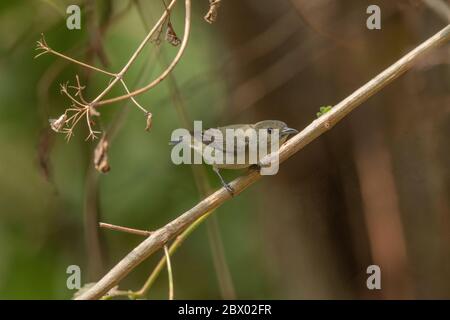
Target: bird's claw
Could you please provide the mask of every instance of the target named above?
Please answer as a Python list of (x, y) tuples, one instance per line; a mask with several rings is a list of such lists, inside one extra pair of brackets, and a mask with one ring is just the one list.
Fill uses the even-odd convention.
[(224, 183), (224, 188), (229, 192), (231, 196), (234, 196), (234, 192), (235, 192), (234, 188), (232, 187), (227, 183), (225, 185)]

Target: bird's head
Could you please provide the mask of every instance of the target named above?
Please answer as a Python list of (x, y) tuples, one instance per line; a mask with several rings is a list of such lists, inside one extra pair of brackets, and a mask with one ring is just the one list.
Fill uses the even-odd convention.
[(262, 130), (267, 130), (267, 134), (270, 136), (274, 131), (272, 130), (277, 129), (278, 129), (280, 142), (280, 145), (284, 143), (290, 135), (297, 134), (298, 132), (297, 130), (289, 127), (284, 122), (277, 120), (265, 120), (257, 123), (256, 123), (254, 127), (257, 131), (261, 129)]

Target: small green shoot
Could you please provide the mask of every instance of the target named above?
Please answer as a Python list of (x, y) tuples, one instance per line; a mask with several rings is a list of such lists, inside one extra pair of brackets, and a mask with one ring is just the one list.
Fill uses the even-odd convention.
[(321, 106), (319, 110), (320, 111), (316, 113), (318, 119), (320, 117), (331, 110), (333, 106), (329, 105), (330, 106)]

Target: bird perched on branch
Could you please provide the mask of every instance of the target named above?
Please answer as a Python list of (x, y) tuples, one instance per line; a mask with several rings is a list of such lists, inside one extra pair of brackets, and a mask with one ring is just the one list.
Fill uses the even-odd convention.
[[(194, 132), (177, 138), (172, 135), (172, 144), (180, 147), (172, 150), (172, 161), (176, 152), (183, 151), (183, 157), (188, 157), (173, 162), (178, 164), (182, 163), (197, 164), (202, 163), (195, 160), (192, 162), (185, 161), (191, 154), (191, 149), (200, 156), (196, 159), (203, 159), (205, 163), (211, 165), (214, 171), (218, 176), (223, 186), (233, 195), (234, 191), (232, 187), (226, 182), (220, 173), (220, 169), (241, 169), (256, 166), (260, 169), (261, 175), (264, 167), (261, 165), (260, 160), (267, 155), (278, 151), (278, 147), (284, 143), (290, 135), (298, 133), (296, 129), (289, 128), (284, 122), (276, 120), (266, 120), (253, 124), (240, 124), (208, 129), (204, 131), (194, 129)], [(276, 171), (268, 174), (275, 174), (278, 169), (278, 162), (277, 164)]]

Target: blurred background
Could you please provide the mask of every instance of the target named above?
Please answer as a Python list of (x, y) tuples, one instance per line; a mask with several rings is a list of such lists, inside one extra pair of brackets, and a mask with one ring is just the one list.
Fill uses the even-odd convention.
[[(97, 142), (85, 141), (88, 129), (82, 123), (69, 143), (49, 128), (48, 119), (59, 117), (70, 104), (59, 92), (59, 83), (74, 82), (76, 73), (86, 86), (85, 95), (92, 100), (108, 83), (109, 78), (80, 68), (49, 54), (34, 60), (35, 44), (43, 32), (51, 48), (113, 72), (119, 71), (164, 9), (162, 0), (88, 0), (84, 1), (28, 0), (0, 1), (0, 299), (70, 299), (74, 293), (66, 287), (68, 265), (80, 265), (83, 284), (97, 280), (141, 241), (142, 237), (97, 228), (98, 221), (140, 229), (156, 229), (175, 218), (221, 184), (209, 167), (176, 166), (170, 161), (170, 132), (200, 119), (205, 127), (279, 119), (300, 130), (315, 119), (320, 106), (337, 103), (447, 24), (449, 1), (389, 0), (223, 0), (216, 23), (209, 25), (203, 18), (209, 7), (208, 0), (193, 0), (192, 32), (187, 51), (171, 77), (137, 99), (153, 113), (153, 128), (145, 133), (145, 116), (127, 101), (102, 107), (99, 125), (110, 134), (109, 173), (100, 175), (93, 167), (93, 151)], [(377, 299), (450, 298), (450, 151), (450, 86), (449, 45), (437, 49), (330, 130), (282, 165), (277, 176), (267, 177), (218, 209), (213, 220), (194, 231), (171, 257), (176, 299), (247, 299)], [(147, 47), (125, 78), (129, 86), (137, 89), (156, 77), (179, 50), (163, 40), (159, 46), (155, 40)], [(138, 267), (119, 285), (122, 290), (139, 290), (163, 254), (161, 250)], [(81, 30), (66, 29), (66, 7), (77, 2), (82, 8)], [(167, 273), (164, 269), (145, 297), (152, 299), (167, 299)], [(381, 266), (381, 290), (366, 289), (366, 268), (373, 264)], [(381, 30), (366, 29), (367, 7), (376, 3), (381, 9)], [(183, 35), (184, 3), (179, 0), (170, 18), (178, 37)], [(227, 172), (224, 178), (231, 180), (244, 172)], [(124, 94), (118, 85), (109, 96)]]

